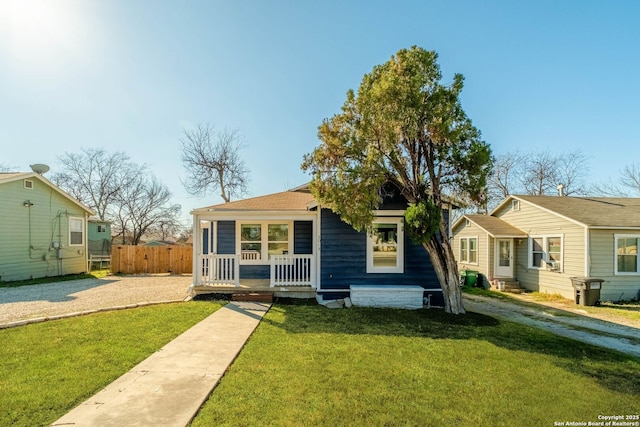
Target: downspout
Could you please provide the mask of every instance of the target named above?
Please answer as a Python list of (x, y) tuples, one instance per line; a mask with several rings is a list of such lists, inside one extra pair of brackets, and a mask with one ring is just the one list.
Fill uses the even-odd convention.
[[(495, 242), (494, 244), (494, 248), (490, 248), (490, 236), (488, 232), (486, 234), (486, 250), (485, 252), (487, 257), (486, 264), (486, 271), (487, 281), (489, 282), (489, 286), (491, 286), (490, 277), (492, 278), (493, 274), (490, 275), (491, 271), (490, 267), (491, 251), (493, 251), (494, 257), (495, 258)], [(494, 261), (495, 264), (495, 259)]]
[(322, 209), (320, 204), (317, 204), (317, 211), (316, 220), (314, 223), (315, 228), (314, 233), (316, 237), (315, 246), (315, 273), (316, 277), (315, 281), (316, 285), (316, 299), (320, 298), (318, 292), (322, 291), (321, 274), (321, 213)]

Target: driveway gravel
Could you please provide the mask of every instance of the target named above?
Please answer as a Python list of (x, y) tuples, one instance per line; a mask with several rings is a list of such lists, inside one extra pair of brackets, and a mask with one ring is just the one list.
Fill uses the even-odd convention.
[(44, 321), (48, 318), (127, 306), (161, 302), (182, 301), (187, 297), (188, 289), (192, 282), (192, 275), (137, 275), (133, 276), (109, 276), (99, 279), (88, 279), (6, 288), (0, 288), (0, 328), (13, 323), (36, 319)]
[(464, 305), (466, 310), (547, 330), (555, 334), (602, 347), (619, 351), (633, 356), (640, 357), (640, 329), (638, 328), (598, 319), (542, 305), (524, 305), (499, 299), (485, 297), (474, 295), (464, 294)]

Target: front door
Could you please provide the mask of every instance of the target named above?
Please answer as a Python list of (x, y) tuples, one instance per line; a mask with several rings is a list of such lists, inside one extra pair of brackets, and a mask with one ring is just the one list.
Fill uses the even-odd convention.
[(496, 252), (495, 257), (495, 276), (503, 278), (513, 278), (513, 239), (496, 239), (495, 248)]

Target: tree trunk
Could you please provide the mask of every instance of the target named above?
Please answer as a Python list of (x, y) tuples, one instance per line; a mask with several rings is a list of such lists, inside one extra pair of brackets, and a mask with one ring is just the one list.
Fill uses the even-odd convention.
[(462, 300), (462, 296), (459, 284), (458, 269), (452, 249), (448, 239), (448, 235), (446, 231), (446, 226), (442, 220), (439, 228), (442, 236), (434, 235), (429, 242), (422, 244), (430, 256), (433, 267), (441, 286), (443, 294), (445, 307), (445, 312), (453, 314), (464, 314), (465, 312)]

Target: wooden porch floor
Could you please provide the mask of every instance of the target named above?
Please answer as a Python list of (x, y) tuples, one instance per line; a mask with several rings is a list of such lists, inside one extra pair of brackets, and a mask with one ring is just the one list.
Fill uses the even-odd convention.
[(194, 295), (209, 294), (238, 294), (261, 293), (272, 293), (276, 296), (290, 296), (296, 298), (310, 298), (315, 296), (315, 289), (307, 286), (271, 287), (269, 279), (241, 279), (238, 288), (232, 284), (224, 285), (211, 285), (195, 286), (192, 290)]

